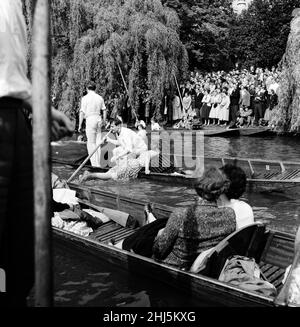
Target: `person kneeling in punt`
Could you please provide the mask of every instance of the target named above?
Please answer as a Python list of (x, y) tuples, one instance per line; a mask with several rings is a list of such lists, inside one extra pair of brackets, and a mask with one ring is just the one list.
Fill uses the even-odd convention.
[(159, 154), (155, 151), (151, 150), (149, 152), (145, 142), (137, 133), (127, 128), (122, 126), (122, 122), (118, 119), (114, 119), (111, 124), (111, 131), (116, 136), (116, 140), (107, 137), (107, 141), (117, 146), (113, 151), (113, 155), (111, 162), (117, 164), (105, 173), (90, 173), (86, 172), (80, 176), (79, 181), (80, 183), (87, 180), (94, 179), (98, 179), (107, 180), (111, 179), (116, 180), (127, 180), (137, 178), (138, 174), (143, 167), (145, 167), (145, 173), (150, 173), (149, 167), (150, 159)]

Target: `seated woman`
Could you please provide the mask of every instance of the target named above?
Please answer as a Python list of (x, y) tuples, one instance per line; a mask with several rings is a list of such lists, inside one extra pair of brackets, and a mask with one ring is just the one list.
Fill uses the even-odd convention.
[(237, 127), (242, 127), (246, 125), (244, 124), (248, 124), (245, 126), (249, 127), (251, 123), (251, 119), (253, 112), (253, 110), (247, 107), (243, 106), (240, 109), (239, 114), (237, 120)]
[[(254, 223), (254, 216), (253, 211), (250, 205), (243, 201), (238, 200), (246, 190), (246, 186), (247, 180), (245, 172), (239, 167), (231, 164), (225, 164), (221, 169), (225, 174), (230, 181), (230, 185), (228, 189), (222, 194), (220, 196), (217, 202), (219, 207), (226, 207), (234, 209), (236, 220), (236, 229), (239, 229), (251, 224)], [(207, 250), (202, 252), (197, 258), (191, 267), (191, 271), (197, 273), (209, 254), (213, 249), (213, 248)]]
[(229, 188), (229, 181), (223, 172), (216, 168), (212, 167), (205, 171), (202, 177), (198, 179), (195, 185), (195, 189), (200, 198), (194, 204), (186, 208), (175, 209), (171, 214), (165, 227), (161, 234), (156, 237), (153, 247), (153, 257), (165, 263), (184, 269), (189, 269), (192, 264), (199, 253), (218, 244), (224, 238), (235, 230), (236, 224), (234, 211), (230, 208), (218, 208), (216, 201), (221, 194)]
[(245, 172), (239, 167), (235, 165), (229, 164), (225, 164), (221, 169), (225, 174), (230, 181), (230, 185), (227, 191), (221, 194), (217, 202), (219, 207), (229, 207), (233, 209), (235, 213), (236, 217), (236, 223), (237, 229), (241, 228), (254, 223), (254, 216), (253, 211), (250, 205), (243, 201), (239, 200), (239, 199), (244, 193), (246, 189), (247, 178)]

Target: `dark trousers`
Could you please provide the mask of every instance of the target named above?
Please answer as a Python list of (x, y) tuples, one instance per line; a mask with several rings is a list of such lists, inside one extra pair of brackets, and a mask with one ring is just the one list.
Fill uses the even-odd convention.
[(128, 237), (123, 241), (122, 248), (128, 251), (132, 250), (136, 253), (150, 258), (153, 254), (152, 250), (155, 238), (159, 230), (165, 227), (168, 219), (157, 219), (151, 223), (143, 226), (140, 228), (133, 234)]
[(230, 121), (232, 122), (236, 122), (237, 118), (237, 113), (239, 110), (239, 105), (236, 105), (234, 104), (230, 106)]
[(6, 293), (0, 293), (1, 297), (0, 305), (9, 306), (22, 306), (26, 305), (26, 298), (33, 285), (34, 277), (34, 234), (33, 211), (33, 186), (32, 135), (28, 123), (22, 110), (22, 102), (20, 101), (7, 98), (0, 98), (0, 268), (4, 270), (6, 274)]
[(261, 102), (255, 102), (254, 105), (254, 109), (255, 123), (257, 124), (259, 120), (259, 119), (264, 117), (263, 114), (263, 106)]

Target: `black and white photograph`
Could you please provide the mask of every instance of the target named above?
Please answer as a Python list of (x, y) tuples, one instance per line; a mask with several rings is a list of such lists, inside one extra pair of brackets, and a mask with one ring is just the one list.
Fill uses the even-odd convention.
[[(22, 308), (34, 316), (43, 308), (50, 308), (53, 316), (58, 312), (93, 319), (100, 325), (139, 326), (204, 325), (204, 315), (219, 317), (208, 308), (273, 308), (272, 312), (300, 305), (300, 0), (0, 0), (0, 308)], [(93, 313), (83, 312), (80, 308), (93, 309)]]

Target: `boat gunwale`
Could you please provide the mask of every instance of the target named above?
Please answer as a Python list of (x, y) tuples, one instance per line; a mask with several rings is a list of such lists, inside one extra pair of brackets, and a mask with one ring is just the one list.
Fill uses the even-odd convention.
[[(172, 179), (170, 181), (174, 180), (177, 178), (183, 180), (186, 184), (190, 183), (192, 184), (195, 180), (196, 182), (197, 177), (191, 177), (191, 176), (179, 173), (173, 174), (175, 173), (159, 173), (155, 172), (148, 174), (148, 175), (143, 172), (141, 172), (141, 176), (142, 178), (151, 179), (157, 177), (161, 177), (168, 178)], [(247, 182), (251, 183), (257, 183), (276, 184), (299, 185), (300, 185), (300, 179), (298, 180), (292, 180), (294, 179), (286, 180), (271, 179), (255, 178), (251, 178), (247, 177)], [(72, 167), (78, 167), (79, 165), (80, 164), (71, 163), (59, 160), (53, 159), (53, 163), (64, 165), (68, 165)], [(101, 171), (106, 172), (108, 171), (108, 168), (94, 167), (90, 165), (85, 165), (85, 168), (96, 171), (101, 172)], [(300, 167), (300, 162), (299, 165)]]

